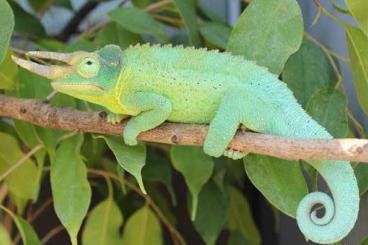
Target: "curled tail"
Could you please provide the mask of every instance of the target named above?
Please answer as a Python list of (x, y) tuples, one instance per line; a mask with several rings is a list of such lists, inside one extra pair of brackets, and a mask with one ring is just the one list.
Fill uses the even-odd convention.
[[(357, 219), (359, 207), (359, 192), (357, 182), (352, 168), (348, 162), (342, 161), (308, 161), (321, 175), (328, 185), (333, 197), (333, 201), (326, 193), (318, 192), (310, 193), (303, 198), (298, 207), (296, 218), (299, 227), (307, 239), (317, 243), (326, 244), (333, 243), (342, 239), (351, 231)], [(316, 204), (322, 204), (325, 211), (323, 217), (318, 217), (316, 210), (312, 211)]]

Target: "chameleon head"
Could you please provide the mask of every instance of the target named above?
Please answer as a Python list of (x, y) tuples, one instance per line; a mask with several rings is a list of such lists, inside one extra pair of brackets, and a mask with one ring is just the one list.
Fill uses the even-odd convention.
[(80, 51), (72, 53), (63, 53), (36, 51), (28, 52), (26, 55), (34, 59), (44, 59), (52, 61), (57, 61), (60, 65), (45, 65), (13, 56), (13, 60), (22, 67), (34, 73), (52, 80), (51, 85), (56, 91), (91, 102), (97, 103), (110, 94), (116, 83), (122, 67), (122, 52), (119, 46), (112, 45), (108, 45), (94, 52), (88, 52)]

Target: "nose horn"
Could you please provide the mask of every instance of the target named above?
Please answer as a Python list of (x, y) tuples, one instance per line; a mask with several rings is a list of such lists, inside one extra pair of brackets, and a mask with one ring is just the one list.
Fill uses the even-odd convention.
[(29, 56), (44, 59), (59, 61), (69, 64), (72, 62), (74, 56), (70, 53), (48, 52), (50, 51), (31, 51), (26, 53), (27, 56)]

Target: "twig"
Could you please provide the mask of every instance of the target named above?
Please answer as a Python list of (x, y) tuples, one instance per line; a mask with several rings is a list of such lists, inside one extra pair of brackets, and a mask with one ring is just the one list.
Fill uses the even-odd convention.
[[(245, 152), (251, 152), (280, 158), (293, 160), (297, 159), (314, 160), (346, 160), (360, 162), (368, 162), (368, 140), (362, 139), (298, 139), (275, 136), (244, 131), (238, 131), (234, 138), (229, 144), (229, 148)], [(126, 124), (126, 120), (117, 126), (106, 122), (105, 114), (100, 113), (86, 112), (67, 107), (56, 107), (48, 104), (36, 99), (22, 99), (4, 95), (0, 95), (0, 116), (26, 121), (47, 128), (62, 129), (70, 131), (87, 132), (100, 134), (121, 135)], [(138, 136), (138, 140), (143, 141), (179, 145), (202, 145), (207, 134), (208, 125), (164, 123), (156, 128), (142, 133)]]
[(64, 230), (65, 229), (63, 225), (59, 225), (53, 228), (42, 238), (41, 243), (41, 244), (45, 244), (52, 238), (60, 232)]

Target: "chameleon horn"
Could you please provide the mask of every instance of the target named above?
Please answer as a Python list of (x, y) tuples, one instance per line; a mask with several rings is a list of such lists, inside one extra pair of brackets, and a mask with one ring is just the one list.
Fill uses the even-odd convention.
[(70, 64), (73, 59), (73, 54), (69, 53), (47, 52), (49, 51), (31, 51), (26, 53), (27, 56), (29, 56), (44, 59), (60, 61), (65, 63)]
[(15, 56), (12, 56), (12, 60), (20, 66), (24, 68), (25, 69), (52, 80), (60, 78), (70, 73), (70, 69), (66, 67), (59, 66), (53, 65), (42, 65), (34, 62), (19, 58)]

